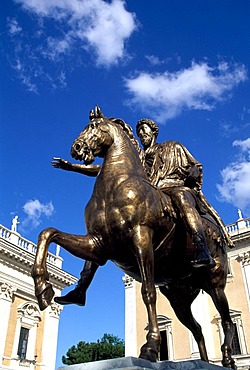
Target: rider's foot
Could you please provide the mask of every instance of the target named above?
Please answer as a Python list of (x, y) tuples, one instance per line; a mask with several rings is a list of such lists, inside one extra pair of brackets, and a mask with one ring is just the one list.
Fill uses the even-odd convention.
[(86, 299), (85, 291), (84, 291), (77, 286), (76, 287), (76, 288), (68, 293), (64, 296), (59, 297), (55, 297), (54, 300), (57, 303), (62, 304), (60, 305), (76, 304), (80, 306), (84, 306), (85, 305)]
[(209, 252), (208, 253), (205, 249), (201, 249), (195, 253), (194, 258), (191, 262), (191, 265), (196, 268), (203, 267), (205, 266), (206, 267), (212, 268), (216, 266), (216, 264), (214, 260), (211, 256)]
[(207, 267), (212, 268), (216, 266), (216, 264), (214, 260), (211, 256), (210, 252), (207, 246), (204, 235), (201, 234), (203, 233), (198, 233), (198, 232), (193, 234), (193, 244), (195, 248), (193, 260), (191, 261), (191, 265), (196, 268), (203, 267)]

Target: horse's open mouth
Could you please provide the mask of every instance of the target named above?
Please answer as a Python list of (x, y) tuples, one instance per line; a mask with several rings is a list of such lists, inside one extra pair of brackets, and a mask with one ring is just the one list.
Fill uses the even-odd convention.
[(71, 156), (75, 159), (80, 161), (84, 161), (82, 162), (87, 165), (92, 163), (94, 160), (95, 159), (93, 154), (91, 150), (88, 147), (87, 151), (85, 147), (85, 150), (81, 149), (81, 150), (76, 152), (73, 148), (71, 151)]
[(85, 162), (83, 163), (85, 164), (89, 164), (93, 162), (94, 161), (94, 157), (93, 153), (91, 149), (87, 143), (82, 141), (83, 140), (76, 140), (73, 144), (71, 150), (71, 155), (74, 159)]
[(87, 165), (93, 163), (95, 158), (94, 157), (92, 153), (93, 152), (91, 152), (87, 154), (82, 157), (82, 161), (85, 162), (83, 163)]

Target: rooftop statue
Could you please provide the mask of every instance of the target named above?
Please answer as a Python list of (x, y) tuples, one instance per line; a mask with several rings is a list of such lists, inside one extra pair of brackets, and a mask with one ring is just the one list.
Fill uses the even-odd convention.
[(19, 223), (17, 214), (12, 220), (11, 230), (14, 232), (17, 232), (17, 226)]
[[(47, 270), (46, 261), (49, 245), (53, 242), (61, 246), (74, 255), (86, 260), (79, 284), (83, 283), (82, 289), (78, 289), (79, 296), (76, 300), (65, 297), (63, 302), (57, 297), (57, 302), (64, 303), (76, 303), (84, 294), (98, 267), (111, 260), (127, 274), (141, 283), (142, 297), (148, 313), (148, 332), (145, 344), (141, 347), (140, 357), (152, 361), (157, 361), (160, 342), (160, 334), (157, 322), (155, 283), (170, 302), (178, 318), (192, 333), (197, 342), (202, 360), (209, 361), (201, 328), (192, 315), (191, 304), (202, 289), (210, 295), (221, 316), (225, 338), (222, 347), (222, 363), (224, 367), (235, 368), (234, 360), (231, 356), (231, 345), (233, 334), (233, 324), (230, 317), (227, 299), (224, 292), (227, 275), (227, 258), (226, 249), (230, 241), (220, 217), (206, 200), (201, 191), (202, 179), (202, 165), (179, 143), (170, 140), (162, 144), (155, 143), (159, 127), (152, 121), (145, 119), (138, 122), (137, 129), (144, 150), (141, 150), (130, 126), (120, 119), (108, 118), (107, 119), (97, 106), (90, 114), (90, 122), (73, 143), (71, 153), (73, 158), (83, 161), (85, 164), (74, 164), (56, 157), (53, 163), (54, 167), (65, 169), (96, 177), (93, 193), (85, 209), (85, 219), (87, 232), (85, 236), (68, 234), (51, 227), (42, 231), (38, 238), (37, 252), (32, 272), (35, 284), (35, 291), (41, 310), (45, 309), (50, 303), (54, 295)], [(102, 165), (93, 165), (94, 157), (103, 157)]]

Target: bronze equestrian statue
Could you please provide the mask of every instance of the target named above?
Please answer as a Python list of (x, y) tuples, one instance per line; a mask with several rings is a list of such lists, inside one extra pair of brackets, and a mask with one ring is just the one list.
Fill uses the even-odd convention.
[[(194, 267), (198, 267), (207, 266), (214, 267), (215, 263), (212, 259), (207, 246), (200, 215), (194, 204), (196, 197), (203, 203), (202, 208), (207, 209), (204, 213), (209, 212), (215, 220), (221, 226), (222, 232), (228, 244), (232, 247), (232, 242), (219, 215), (206, 200), (201, 192), (202, 182), (202, 166), (188, 151), (182, 144), (174, 141), (167, 141), (161, 144), (157, 144), (156, 141), (158, 134), (158, 127), (154, 121), (145, 118), (138, 121), (136, 128), (137, 133), (143, 146), (143, 151), (139, 149), (142, 162), (145, 168), (151, 183), (156, 186), (164, 192), (169, 194), (185, 223), (193, 239), (194, 258), (191, 262)], [(98, 267), (99, 266), (90, 261), (86, 261), (80, 275), (80, 278), (75, 288), (64, 296), (55, 297), (56, 302), (63, 305), (70, 304), (76, 304), (84, 307), (86, 300), (86, 292), (91, 282)], [(60, 158), (54, 158), (52, 165), (56, 168), (82, 173), (89, 176), (97, 176), (101, 167), (100, 165), (92, 165), (86, 166), (73, 164)]]
[[(47, 228), (41, 232), (38, 239), (37, 252), (32, 272), (35, 284), (35, 292), (41, 309), (45, 309), (50, 303), (54, 294), (49, 278), (46, 265), (46, 259), (50, 243), (57, 243), (75, 256), (85, 259), (90, 266), (86, 271), (86, 287), (89, 283), (97, 267), (105, 264), (110, 259), (127, 274), (142, 283), (142, 297), (148, 313), (149, 330), (146, 339), (146, 343), (141, 347), (140, 357), (152, 361), (157, 361), (160, 342), (160, 335), (157, 322), (155, 283), (159, 286), (160, 291), (168, 298), (178, 318), (193, 334), (197, 342), (202, 360), (208, 361), (203, 334), (200, 326), (193, 317), (190, 306), (202, 288), (209, 294), (220, 314), (225, 337), (222, 347), (222, 365), (235, 369), (234, 361), (231, 355), (232, 348), (233, 324), (230, 317), (227, 299), (224, 292), (227, 274), (226, 238), (221, 226), (209, 209), (205, 210), (202, 198), (194, 194), (199, 191), (196, 184), (201, 173), (189, 167), (185, 168), (190, 174), (190, 184), (180, 184), (181, 192), (187, 191), (192, 205), (197, 211), (200, 223), (194, 233), (186, 219), (177, 196), (171, 197), (172, 190), (164, 187), (163, 192), (148, 176), (150, 172), (149, 160), (145, 154), (145, 165), (143, 166), (143, 154), (138, 152), (138, 145), (132, 134), (132, 128), (121, 120), (105, 117), (97, 106), (95, 111), (91, 111), (89, 123), (72, 145), (71, 154), (75, 159), (83, 160), (84, 165), (73, 164), (57, 159), (58, 167), (64, 168), (68, 165), (70, 170), (94, 176), (98, 173), (92, 196), (85, 209), (85, 219), (87, 232), (85, 236), (68, 234), (53, 228)], [(96, 156), (104, 158), (102, 167), (90, 165)], [(193, 159), (194, 164), (199, 170), (199, 163)]]

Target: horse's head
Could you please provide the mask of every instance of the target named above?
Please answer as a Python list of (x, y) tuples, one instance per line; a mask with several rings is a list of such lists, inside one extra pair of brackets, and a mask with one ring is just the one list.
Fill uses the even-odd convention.
[(71, 156), (76, 159), (83, 160), (85, 164), (89, 164), (93, 162), (96, 156), (100, 157), (104, 156), (107, 149), (113, 142), (113, 137), (110, 123), (111, 123), (109, 119), (104, 116), (97, 105), (94, 110), (90, 111), (90, 122), (73, 143), (71, 150)]

